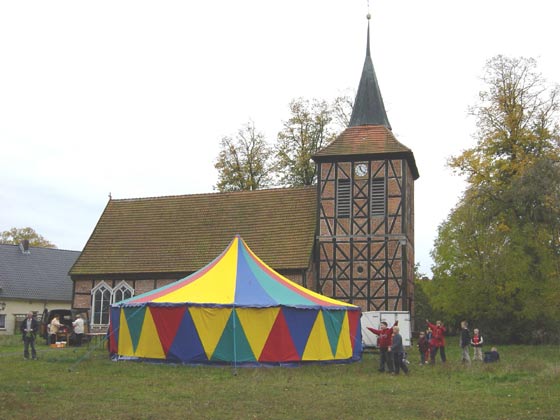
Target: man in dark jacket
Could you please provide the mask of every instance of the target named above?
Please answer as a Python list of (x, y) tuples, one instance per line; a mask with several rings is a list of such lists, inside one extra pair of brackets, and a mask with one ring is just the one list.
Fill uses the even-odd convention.
[[(380, 325), (380, 329), (376, 329), (369, 327), (366, 328), (378, 336), (377, 345), (380, 351), (380, 361), (379, 372), (385, 372), (385, 365), (387, 365), (387, 369), (389, 373), (393, 372), (393, 361), (391, 356), (388, 352), (392, 342), (393, 328), (387, 328), (387, 322), (381, 321)], [(394, 326), (398, 326), (398, 319), (394, 325)]]
[(27, 317), (20, 325), (20, 330), (22, 334), (22, 338), (24, 343), (24, 358), (29, 360), (29, 348), (31, 345), (31, 355), (33, 360), (37, 360), (37, 356), (35, 346), (35, 338), (38, 331), (39, 325), (38, 321), (33, 317), (33, 312), (28, 312)]

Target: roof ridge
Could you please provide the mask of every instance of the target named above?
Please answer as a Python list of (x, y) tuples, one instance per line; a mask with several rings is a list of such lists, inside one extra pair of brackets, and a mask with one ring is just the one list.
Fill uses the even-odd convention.
[(224, 192), (208, 192), (204, 193), (184, 194), (163, 195), (159, 196), (138, 197), (134, 197), (117, 199), (111, 199), (110, 202), (116, 202), (137, 201), (178, 198), (199, 196), (224, 195), (233, 195), (250, 194), (291, 190), (298, 190), (315, 189), (315, 186), (296, 186), (294, 187), (280, 187), (263, 189), (253, 190), (228, 191)]

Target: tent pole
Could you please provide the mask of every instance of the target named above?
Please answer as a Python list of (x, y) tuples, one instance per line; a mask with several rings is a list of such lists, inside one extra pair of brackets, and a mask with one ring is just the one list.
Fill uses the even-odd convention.
[(236, 376), (237, 374), (237, 366), (236, 361), (237, 363), (236, 344), (236, 321), (235, 304), (233, 304), (232, 317), (233, 315), (233, 343), (234, 363), (234, 368), (233, 375)]

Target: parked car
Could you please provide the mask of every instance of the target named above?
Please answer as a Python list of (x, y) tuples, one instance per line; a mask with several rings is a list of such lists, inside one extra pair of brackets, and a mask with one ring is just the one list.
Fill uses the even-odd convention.
[[(48, 334), (48, 326), (53, 318), (57, 315), (59, 316), (59, 320), (62, 326), (59, 330), (59, 334), (68, 337), (68, 345), (71, 345), (75, 343), (75, 338), (73, 331), (72, 323), (76, 318), (79, 313), (84, 320), (84, 333), (89, 333), (89, 316), (88, 311), (71, 309), (57, 309), (49, 310), (45, 308), (42, 314), (39, 332), (40, 336), (44, 338), (47, 344), (49, 339)], [(83, 342), (86, 338), (85, 336)]]

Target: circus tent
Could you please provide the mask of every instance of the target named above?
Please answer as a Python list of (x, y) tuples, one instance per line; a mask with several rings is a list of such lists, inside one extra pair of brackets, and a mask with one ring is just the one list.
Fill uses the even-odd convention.
[(360, 360), (362, 347), (360, 324), (361, 311), (359, 307), (323, 296), (294, 283), (273, 270), (255, 255), (240, 236), (236, 236), (225, 250), (213, 261), (203, 268), (187, 277), (155, 290), (112, 305), (109, 330), (110, 350), (119, 359), (157, 360), (179, 363), (275, 364), (306, 362), (340, 362)]

